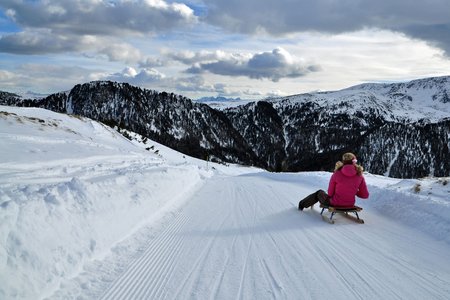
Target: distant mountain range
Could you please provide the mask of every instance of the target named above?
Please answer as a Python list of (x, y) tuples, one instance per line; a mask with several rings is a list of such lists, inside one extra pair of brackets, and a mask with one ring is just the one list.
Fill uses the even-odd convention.
[(380, 84), (363, 84), (338, 91), (310, 93), (253, 102), (237, 105), (235, 100), (228, 108), (215, 109), (209, 105), (170, 93), (148, 90), (122, 83), (99, 81), (77, 85), (69, 91), (53, 94), (40, 99), (28, 99), (6, 92), (0, 92), (0, 103), (7, 105), (42, 107), (59, 112), (85, 116), (110, 125), (128, 129), (189, 155), (203, 159), (257, 166), (273, 171), (331, 170), (343, 152), (351, 151), (357, 154), (359, 161), (368, 172), (402, 178), (433, 176), (450, 176), (450, 76), (420, 79), (404, 83)]
[(217, 96), (219, 97), (204, 97), (194, 100), (194, 102), (199, 103), (207, 104), (209, 106), (216, 109), (222, 109), (239, 106), (242, 105), (252, 102), (256, 101), (254, 100), (248, 100), (250, 99), (245, 100), (240, 98), (229, 98), (221, 96)]

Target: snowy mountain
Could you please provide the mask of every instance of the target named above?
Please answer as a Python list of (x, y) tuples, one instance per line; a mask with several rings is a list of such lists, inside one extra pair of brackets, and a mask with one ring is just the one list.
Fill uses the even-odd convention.
[[(301, 212), (296, 209), (299, 200), (320, 188), (326, 189), (331, 172), (272, 173), (256, 168), (212, 163), (190, 157), (129, 131), (121, 133), (89, 118), (52, 112), (44, 109), (0, 106), (0, 289), (0, 299), (300, 299), (369, 299), (447, 299), (450, 292), (450, 178), (396, 179), (365, 173), (370, 193), (369, 200), (357, 200), (364, 209), (359, 215), (366, 220), (363, 226), (340, 216), (335, 217), (336, 223), (331, 225), (321, 220), (318, 207)], [(263, 103), (259, 109), (267, 114), (274, 113), (271, 105)]]
[(254, 102), (254, 100), (247, 100), (239, 98), (229, 98), (221, 96), (216, 96), (218, 97), (204, 97), (194, 100), (194, 102), (206, 104), (211, 107), (217, 109), (221, 110), (227, 108), (234, 107), (247, 104), (247, 103)]
[(298, 95), (218, 109), (199, 103), (178, 95), (142, 89), (124, 83), (104, 82), (93, 82), (76, 86), (68, 92), (54, 94), (40, 100), (36, 100), (0, 95), (0, 103), (42, 107), (60, 112), (85, 116), (112, 126), (118, 126), (140, 134), (186, 154), (204, 159), (258, 166), (273, 171), (330, 170), (343, 151), (354, 151), (368, 172), (400, 178), (416, 178), (428, 176), (448, 176), (450, 172), (450, 101), (450, 77), (438, 77), (393, 84), (365, 84), (334, 92), (322, 92)]
[[(342, 151), (354, 151), (367, 170), (373, 173), (402, 178), (421, 177), (430, 175), (443, 176), (450, 174), (450, 103), (446, 100), (450, 92), (450, 77), (418, 80), (407, 84), (397, 84), (383, 85), (369, 84), (340, 91), (298, 95), (276, 99), (266, 103), (260, 102), (226, 110), (227, 115), (246, 140), (250, 140), (254, 152), (265, 157), (269, 166), (276, 170), (330, 170)], [(399, 97), (400, 90), (407, 96)]]
[(223, 113), (204, 104), (195, 103), (183, 96), (138, 88), (125, 83), (105, 82), (99, 81), (75, 86), (71, 91), (51, 95), (38, 101), (26, 99), (21, 101), (20, 105), (43, 107), (54, 111), (84, 116), (100, 121), (108, 125), (125, 128), (159, 142), (169, 147), (202, 159), (210, 158), (219, 160), (253, 164), (257, 159)]
[(411, 178), (431, 175), (447, 177), (450, 173), (450, 104), (447, 99), (450, 94), (450, 77), (442, 77), (418, 80), (403, 84), (368, 84), (334, 92), (322, 92), (298, 95), (263, 101), (225, 110), (233, 125), (249, 143), (258, 157), (265, 158), (265, 164), (260, 166), (275, 170), (330, 170), (343, 151), (354, 151), (367, 170), (373, 173), (396, 177)]

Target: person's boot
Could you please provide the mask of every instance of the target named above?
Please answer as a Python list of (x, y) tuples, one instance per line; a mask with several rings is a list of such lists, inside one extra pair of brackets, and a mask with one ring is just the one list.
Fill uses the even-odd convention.
[(320, 190), (317, 194), (317, 199), (321, 204), (325, 206), (329, 206), (330, 202), (329, 200), (330, 198), (324, 191)]

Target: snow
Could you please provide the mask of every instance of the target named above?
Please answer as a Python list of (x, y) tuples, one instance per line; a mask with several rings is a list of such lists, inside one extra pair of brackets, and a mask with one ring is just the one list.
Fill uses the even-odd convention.
[(211, 107), (218, 110), (224, 110), (226, 109), (248, 104), (248, 103), (255, 102), (255, 100), (250, 99), (232, 98), (228, 98), (219, 96), (217, 97), (204, 97), (197, 99), (193, 99), (194, 102), (206, 104)]
[(371, 195), (368, 200), (357, 200), (364, 209), (359, 215), (366, 221), (363, 226), (338, 215), (333, 226), (320, 219), (318, 206), (301, 212), (296, 209), (299, 200), (320, 188), (326, 189), (331, 173), (327, 172), (275, 173), (234, 165), (221, 165), (194, 159), (131, 133), (132, 142), (112, 129), (89, 119), (60, 114), (40, 109), (0, 107), (0, 299), (327, 299), (448, 299), (450, 290), (450, 178), (394, 179), (365, 173)]
[(444, 95), (449, 95), (450, 85), (450, 76), (427, 78), (404, 83), (390, 84), (363, 84), (336, 91), (320, 92), (309, 93), (271, 99), (275, 106), (292, 105), (313, 101), (321, 107), (326, 108), (336, 114), (343, 114), (341, 113), (354, 114), (363, 111), (374, 111), (388, 121), (401, 122), (417, 122), (421, 120), (426, 120), (432, 123), (436, 123), (448, 118), (450, 113), (450, 106), (442, 101)]

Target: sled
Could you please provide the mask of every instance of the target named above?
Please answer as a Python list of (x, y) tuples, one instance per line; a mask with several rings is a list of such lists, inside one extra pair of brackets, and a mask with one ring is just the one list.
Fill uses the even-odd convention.
[[(336, 213), (342, 214), (343, 216), (356, 222), (362, 224), (364, 223), (364, 220), (359, 217), (358, 212), (362, 211), (362, 208), (357, 206), (347, 207), (340, 207), (326, 206), (322, 204), (320, 204), (320, 208), (322, 208), (321, 213), (320, 213), (323, 219), (324, 220), (331, 224), (334, 224), (334, 220), (333, 218)], [(323, 213), (326, 209), (331, 213), (329, 217), (325, 216)], [(355, 215), (353, 215), (349, 214), (351, 213)]]

